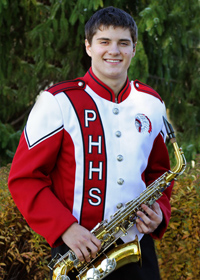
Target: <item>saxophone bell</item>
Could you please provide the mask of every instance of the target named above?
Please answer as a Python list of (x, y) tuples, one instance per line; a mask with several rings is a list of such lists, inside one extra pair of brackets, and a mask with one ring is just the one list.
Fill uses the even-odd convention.
[(53, 269), (53, 280), (101, 280), (111, 273), (115, 270), (129, 263), (134, 262), (140, 262), (141, 266), (141, 251), (139, 242), (137, 236), (135, 240), (130, 242), (118, 245), (113, 243), (112, 246), (102, 253), (95, 259), (90, 263), (80, 264), (76, 265), (72, 264), (69, 258), (69, 253), (64, 256), (55, 263), (51, 269)]

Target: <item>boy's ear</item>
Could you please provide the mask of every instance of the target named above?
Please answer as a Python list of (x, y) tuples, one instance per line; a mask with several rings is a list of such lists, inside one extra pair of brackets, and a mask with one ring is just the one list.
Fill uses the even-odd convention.
[(136, 49), (137, 41), (134, 45), (132, 57), (134, 57), (136, 53)]
[(87, 39), (85, 39), (85, 45), (86, 51), (89, 57), (90, 56), (91, 58), (91, 46)]

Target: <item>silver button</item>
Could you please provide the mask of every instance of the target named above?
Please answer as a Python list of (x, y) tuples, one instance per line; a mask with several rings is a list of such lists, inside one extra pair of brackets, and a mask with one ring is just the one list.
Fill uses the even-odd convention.
[(117, 182), (119, 185), (123, 185), (124, 183), (124, 179), (120, 178), (117, 180)]
[(116, 131), (115, 135), (117, 136), (115, 137), (121, 137), (121, 132), (120, 131)]
[(78, 82), (78, 86), (81, 86), (79, 87), (83, 86), (83, 82)]
[(117, 158), (118, 161), (123, 161), (123, 156), (122, 155), (118, 155)]
[(113, 111), (113, 112), (115, 115), (119, 114), (119, 109), (118, 108), (114, 108)]
[(123, 203), (118, 203), (116, 207), (118, 208), (116, 209), (119, 209), (123, 207)]
[(139, 84), (137, 83), (134, 85), (138, 88), (139, 88)]

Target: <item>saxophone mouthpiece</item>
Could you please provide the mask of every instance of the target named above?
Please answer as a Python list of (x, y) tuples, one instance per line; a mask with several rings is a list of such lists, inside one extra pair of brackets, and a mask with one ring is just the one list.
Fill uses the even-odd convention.
[(176, 137), (175, 136), (174, 130), (172, 126), (167, 120), (164, 116), (163, 118), (163, 122), (164, 122), (167, 133), (170, 140)]

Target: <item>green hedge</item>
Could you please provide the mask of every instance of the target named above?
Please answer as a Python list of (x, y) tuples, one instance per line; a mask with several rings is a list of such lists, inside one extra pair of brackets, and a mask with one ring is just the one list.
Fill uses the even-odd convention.
[[(199, 169), (200, 171), (200, 156), (197, 158), (196, 167), (192, 169), (188, 168), (184, 175), (180, 177), (179, 181), (175, 183), (171, 200), (172, 210), (172, 217), (167, 231), (161, 241), (156, 241), (156, 245), (162, 280), (195, 280), (200, 279), (199, 229), (200, 213), (199, 206), (200, 184)], [(0, 253), (0, 279), (6, 280), (11, 279), (30, 280), (28, 279), (41, 280), (49, 279), (49, 272), (47, 265), (50, 259), (50, 248), (43, 238), (32, 231), (16, 207), (7, 188), (7, 180), (10, 167), (9, 165), (0, 169)]]

